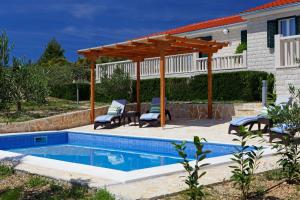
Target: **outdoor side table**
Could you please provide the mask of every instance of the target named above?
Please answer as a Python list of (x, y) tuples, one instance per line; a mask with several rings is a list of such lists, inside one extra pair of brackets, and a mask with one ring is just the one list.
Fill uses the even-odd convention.
[(126, 117), (127, 119), (127, 123), (129, 124), (133, 121), (135, 125), (138, 121), (139, 122), (140, 113), (135, 111), (127, 111), (129, 112), (125, 112), (123, 116), (123, 125), (127, 124), (126, 123)]

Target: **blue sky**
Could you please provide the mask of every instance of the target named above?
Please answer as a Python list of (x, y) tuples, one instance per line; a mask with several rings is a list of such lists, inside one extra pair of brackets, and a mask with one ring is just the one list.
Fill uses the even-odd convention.
[(75, 61), (77, 58), (76, 50), (89, 47), (118, 42), (149, 34), (154, 32), (161, 31), (196, 22), (219, 17), (235, 14), (252, 7), (272, 1), (273, 0), (1, 0), (0, 23), (0, 30), (5, 30), (16, 46), (12, 54), (19, 57), (23, 56), (34, 61), (38, 59), (49, 40), (54, 37), (60, 42), (66, 51), (65, 55), (71, 61)]

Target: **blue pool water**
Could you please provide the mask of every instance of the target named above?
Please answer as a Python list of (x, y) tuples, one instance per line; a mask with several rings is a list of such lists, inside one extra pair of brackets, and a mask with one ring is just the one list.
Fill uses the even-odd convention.
[[(125, 137), (106, 135), (98, 135), (85, 133), (63, 132), (50, 132), (46, 133), (0, 136), (0, 149), (23, 154), (76, 163), (125, 171), (129, 171), (178, 163), (182, 161), (175, 150), (173, 145), (171, 144), (175, 140), (168, 140), (145, 138)], [(214, 157), (232, 154), (239, 146), (233, 145), (209, 143), (205, 143), (205, 149), (212, 151), (207, 157)], [(190, 160), (193, 160), (195, 149), (192, 143), (188, 141), (186, 151)], [(180, 143), (180, 141), (175, 141), (176, 143)]]

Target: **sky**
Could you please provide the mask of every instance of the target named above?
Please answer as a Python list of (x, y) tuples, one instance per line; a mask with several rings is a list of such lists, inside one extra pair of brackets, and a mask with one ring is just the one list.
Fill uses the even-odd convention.
[(0, 31), (5, 31), (15, 46), (12, 54), (17, 57), (23, 57), (35, 61), (39, 58), (51, 38), (56, 38), (65, 50), (65, 55), (69, 61), (76, 61), (79, 56), (75, 53), (79, 49), (86, 48), (119, 42), (139, 37), (153, 33), (205, 20), (236, 14), (252, 7), (273, 1), (271, 0), (0, 0)]

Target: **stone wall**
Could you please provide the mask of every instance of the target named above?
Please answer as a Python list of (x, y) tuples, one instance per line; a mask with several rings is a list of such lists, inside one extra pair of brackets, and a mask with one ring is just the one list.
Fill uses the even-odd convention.
[(276, 71), (276, 92), (278, 96), (289, 96), (289, 84), (293, 84), (296, 88), (300, 88), (300, 68), (298, 67), (295, 67), (291, 68), (277, 68)]
[[(33, 120), (25, 122), (10, 123), (6, 124), (0, 124), (0, 133), (30, 132), (39, 131), (43, 131), (60, 130), (82, 126), (90, 124), (90, 110), (85, 110), (83, 111), (78, 111), (54, 116), (40, 119)], [(225, 120), (230, 121), (234, 116), (251, 115), (256, 115), (261, 108), (261, 104), (259, 103), (236, 104), (222, 103), (213, 104), (213, 119), (221, 120)], [(207, 119), (207, 104), (181, 103), (170, 103), (166, 106), (170, 111), (173, 119)], [(96, 116), (102, 115), (107, 112), (108, 106), (104, 106), (102, 107), (96, 108), (95, 113)], [(150, 109), (150, 104), (143, 103), (141, 108), (143, 113)], [(131, 110), (135, 110), (137, 104), (129, 104), (126, 108), (127, 111)]]
[[(82, 110), (84, 111), (79, 111), (67, 113), (65, 114), (57, 115), (45, 118), (38, 119), (25, 122), (7, 123), (8, 124), (2, 123), (0, 123), (0, 133), (8, 133), (23, 132), (46, 131), (55, 130), (59, 130), (77, 127), (86, 125), (90, 123), (90, 110)], [(103, 106), (105, 107), (100, 107), (95, 109), (96, 116), (105, 114), (107, 111), (107, 106)]]

